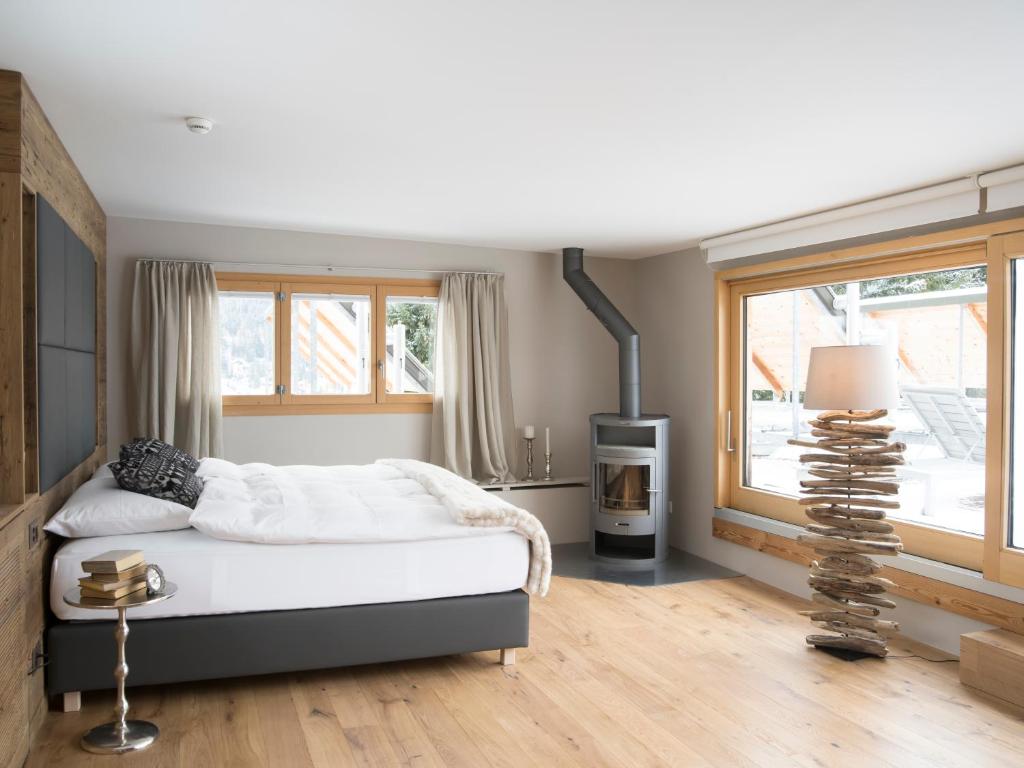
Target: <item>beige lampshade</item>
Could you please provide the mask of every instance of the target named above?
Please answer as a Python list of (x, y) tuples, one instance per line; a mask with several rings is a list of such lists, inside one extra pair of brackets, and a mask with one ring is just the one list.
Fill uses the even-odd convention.
[(886, 346), (862, 345), (842, 346), (816, 347), (811, 349), (805, 397), (803, 405), (806, 410), (856, 410), (895, 409), (899, 401), (895, 353)]

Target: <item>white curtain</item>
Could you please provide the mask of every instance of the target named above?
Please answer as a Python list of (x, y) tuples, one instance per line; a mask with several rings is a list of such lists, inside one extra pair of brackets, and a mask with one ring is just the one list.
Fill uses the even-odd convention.
[(132, 375), (137, 383), (134, 404), (134, 436), (157, 437), (197, 457), (222, 455), (222, 411), (219, 364), (218, 294), (214, 272), (211, 264), (192, 262), (164, 262), (140, 260), (136, 265), (132, 304), (131, 347)]
[(515, 480), (513, 471), (515, 436), (508, 344), (508, 327), (503, 275), (448, 273), (443, 278), (439, 296), (431, 461), (464, 477), (486, 482)]

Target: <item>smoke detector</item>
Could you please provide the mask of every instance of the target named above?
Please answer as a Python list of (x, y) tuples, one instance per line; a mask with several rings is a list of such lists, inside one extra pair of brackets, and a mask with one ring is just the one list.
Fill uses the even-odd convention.
[(198, 117), (188, 117), (185, 121), (187, 127), (191, 132), (199, 134), (207, 134), (213, 129), (213, 122), (209, 119)]

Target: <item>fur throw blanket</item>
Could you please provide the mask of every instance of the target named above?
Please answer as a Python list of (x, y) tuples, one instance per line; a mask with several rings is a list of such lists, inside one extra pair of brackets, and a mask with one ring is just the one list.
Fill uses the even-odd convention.
[(509, 527), (529, 541), (531, 552), (529, 572), (526, 586), (529, 593), (546, 595), (549, 589), (552, 564), (551, 548), (548, 536), (541, 522), (530, 513), (514, 506), (468, 481), (441, 467), (415, 460), (393, 459), (381, 459), (376, 462), (393, 467), (420, 484), (449, 510), (456, 522), (462, 525), (482, 527)]

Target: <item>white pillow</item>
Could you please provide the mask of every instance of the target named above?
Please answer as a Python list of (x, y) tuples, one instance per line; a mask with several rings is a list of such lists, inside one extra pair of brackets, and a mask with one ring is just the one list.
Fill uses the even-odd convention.
[(91, 479), (94, 479), (102, 477), (113, 477), (113, 474), (110, 468), (110, 463), (101, 463), (94, 472)]
[(69, 538), (75, 538), (186, 529), (193, 510), (175, 502), (132, 492), (121, 489), (108, 469), (108, 474), (95, 477), (79, 487), (61, 509), (44, 526), (45, 530)]

